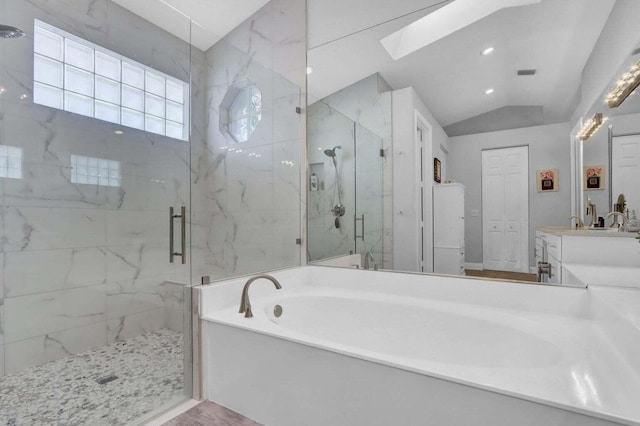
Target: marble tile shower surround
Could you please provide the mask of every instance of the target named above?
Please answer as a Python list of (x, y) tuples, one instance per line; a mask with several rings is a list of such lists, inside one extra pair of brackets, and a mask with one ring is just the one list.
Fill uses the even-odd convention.
[[(392, 162), (389, 154), (382, 158), (378, 157), (380, 147), (390, 154), (392, 140), (390, 87), (379, 74), (374, 74), (325, 98), (309, 107), (309, 164), (324, 163), (325, 179), (331, 184), (332, 175), (326, 165), (333, 167), (329, 159), (318, 149), (338, 145), (337, 140), (348, 140), (347, 134), (336, 135), (337, 129), (349, 126), (345, 123), (338, 124), (335, 115), (342, 115), (353, 124), (357, 123), (355, 134), (360, 147), (357, 160), (359, 189), (357, 192), (358, 216), (365, 211), (365, 242), (358, 240), (358, 252), (372, 251), (377, 264), (390, 269), (392, 260), (391, 245), (392, 232), (391, 211), (391, 180)], [(331, 227), (333, 221), (324, 214), (326, 201), (323, 197), (330, 194), (325, 187), (324, 194), (309, 192), (309, 219), (309, 236), (308, 251), (310, 259), (320, 259), (348, 253), (353, 249), (353, 219), (344, 222), (348, 229), (341, 231)], [(341, 182), (347, 197), (354, 192), (350, 187), (354, 182)], [(353, 176), (353, 164), (346, 174), (341, 176)], [(363, 149), (374, 144), (378, 147), (374, 149)], [(352, 136), (350, 144), (354, 145)], [(380, 161), (382, 162), (380, 175)]]
[[(354, 248), (354, 224), (353, 219), (355, 203), (355, 187), (353, 177), (355, 173), (354, 148), (355, 127), (354, 122), (322, 102), (317, 102), (308, 107), (308, 124), (309, 158), (310, 170), (315, 172), (319, 180), (319, 190), (308, 192), (308, 237), (307, 250), (311, 261), (342, 255), (348, 255)], [(336, 175), (332, 160), (323, 151), (341, 145), (341, 149), (336, 150), (341, 197), (345, 210), (345, 215), (340, 218), (340, 228), (335, 228), (335, 218), (329, 211), (337, 203), (336, 184)]]
[[(306, 54), (305, 3), (297, 0), (273, 0), (206, 52), (206, 131), (203, 138), (194, 138), (192, 149), (193, 180), (192, 184), (193, 276), (208, 275), (215, 279), (300, 264), (300, 247), (295, 240), (301, 237), (301, 205), (303, 198), (300, 187), (300, 178), (303, 162), (304, 129), (302, 116), (295, 109), (305, 104)], [(262, 92), (262, 119), (247, 143), (237, 143), (221, 132), (219, 126), (220, 104), (231, 84), (248, 79)]]
[[(383, 222), (382, 199), (383, 189), (382, 160), (379, 156), (379, 150), (382, 145), (381, 138), (322, 102), (317, 102), (309, 107), (309, 128), (308, 126), (310, 172), (315, 173), (319, 180), (318, 191), (308, 191), (308, 219), (309, 229), (308, 254), (311, 261), (342, 255), (347, 255), (352, 251), (363, 254), (370, 250), (374, 257), (374, 263), (382, 265), (383, 253)], [(340, 228), (335, 227), (335, 218), (329, 211), (338, 201), (336, 190), (336, 177), (332, 159), (324, 154), (324, 150), (338, 145), (343, 148), (336, 150), (339, 174), (340, 192), (346, 211), (344, 216), (340, 218)], [(362, 226), (360, 221), (354, 222), (354, 214), (359, 218), (365, 213), (364, 240), (360, 239)]]
[[(9, 373), (164, 327), (182, 331), (180, 310), (183, 288), (166, 281), (189, 282), (189, 265), (168, 264), (167, 207), (189, 205), (190, 148), (188, 143), (127, 128), (122, 136), (113, 132), (121, 126), (33, 104), (33, 19), (38, 19), (184, 81), (189, 81), (191, 69), (191, 95), (193, 105), (204, 104), (204, 54), (108, 0), (0, 0), (0, 14), (4, 20), (23, 29), (27, 36), (0, 45), (0, 81), (6, 91), (0, 100), (0, 144), (23, 148), (23, 178), (0, 180), (0, 278), (0, 366), (4, 372)], [(71, 154), (120, 161), (121, 187), (71, 184)], [(204, 135), (204, 113), (194, 111), (191, 121), (192, 133), (197, 137)]]
[[(383, 148), (387, 154), (382, 160), (382, 183), (381, 194), (378, 194), (378, 186), (366, 183), (378, 183), (378, 177), (365, 164), (375, 164), (381, 158), (359, 159), (367, 155), (378, 155), (378, 149), (368, 151), (363, 149), (359, 150), (358, 166), (360, 171), (358, 173), (360, 187), (368, 188), (364, 191), (358, 191), (358, 202), (369, 211), (375, 211), (370, 208), (372, 203), (376, 203), (382, 198), (382, 217), (377, 213), (371, 216), (367, 223), (382, 222), (382, 227), (372, 226), (365, 227), (365, 245), (363, 252), (372, 249), (377, 263), (381, 263), (386, 268), (390, 268), (392, 264), (391, 242), (392, 238), (392, 209), (391, 202), (392, 174), (392, 159), (390, 155), (392, 139), (391, 112), (391, 86), (378, 74), (374, 74), (324, 98), (321, 102), (363, 127), (360, 133), (360, 140), (371, 139), (372, 134), (381, 139)], [(314, 124), (315, 118), (310, 115), (308, 120), (309, 126), (309, 149), (310, 163), (321, 161), (319, 147), (327, 145), (327, 140), (331, 140), (331, 136), (321, 134), (332, 130), (321, 124)], [(325, 232), (319, 228), (310, 229), (318, 223), (309, 217), (309, 232), (312, 232), (309, 243), (317, 247), (312, 240), (317, 239), (324, 249), (315, 253), (309, 252), (311, 256), (329, 257), (343, 252), (341, 247), (330, 241), (327, 236), (320, 236), (317, 232)], [(313, 105), (318, 110), (309, 110), (319, 114), (319, 102)], [(309, 214), (316, 208), (310, 204)], [(309, 204), (315, 196), (309, 194)]]

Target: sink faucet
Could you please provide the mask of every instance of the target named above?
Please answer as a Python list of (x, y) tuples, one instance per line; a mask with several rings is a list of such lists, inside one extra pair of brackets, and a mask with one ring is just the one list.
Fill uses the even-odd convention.
[(370, 265), (369, 261), (373, 262), (375, 261), (373, 256), (371, 252), (369, 251), (367, 251), (365, 255), (364, 262), (364, 268), (365, 270), (369, 270), (370, 269)]
[(597, 217), (596, 209), (596, 205), (592, 203), (590, 198), (588, 195), (587, 200), (587, 210), (586, 214), (591, 216), (591, 222), (589, 226), (591, 228), (596, 227), (596, 224), (598, 220)]
[(577, 228), (584, 228), (584, 224), (583, 219), (576, 215), (573, 215), (569, 217), (569, 220), (576, 219), (577, 221)]
[(620, 212), (616, 211), (607, 214), (606, 218), (617, 216), (622, 217), (622, 224), (620, 224), (619, 225), (615, 219), (613, 219), (614, 221), (612, 225), (618, 224), (618, 229), (619, 231), (624, 232), (626, 229), (627, 219), (626, 215)]
[(240, 306), (239, 313), (245, 313), (244, 318), (252, 318), (253, 316), (248, 292), (250, 284), (254, 281), (258, 279), (262, 278), (266, 279), (270, 281), (275, 285), (276, 289), (281, 289), (282, 287), (278, 281), (272, 276), (267, 274), (261, 274), (253, 277), (248, 280), (245, 284), (242, 293)]

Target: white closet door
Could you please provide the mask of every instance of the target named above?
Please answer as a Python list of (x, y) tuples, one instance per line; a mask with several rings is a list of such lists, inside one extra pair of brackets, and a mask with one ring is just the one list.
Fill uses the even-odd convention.
[(630, 210), (636, 210), (640, 215), (640, 190), (638, 187), (640, 180), (640, 136), (635, 135), (633, 136), (615, 137), (613, 140), (612, 155), (612, 188), (613, 202), (615, 203), (619, 194), (624, 194), (627, 200), (627, 208)]
[(517, 272), (529, 272), (529, 255), (528, 242), (529, 238), (528, 209), (528, 147), (517, 147), (482, 151), (482, 158), (483, 264), (484, 269), (512, 271)]

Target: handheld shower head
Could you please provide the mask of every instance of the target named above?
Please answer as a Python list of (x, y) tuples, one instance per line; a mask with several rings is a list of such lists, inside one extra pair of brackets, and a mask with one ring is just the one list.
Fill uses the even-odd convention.
[(330, 149), (324, 150), (324, 154), (328, 156), (328, 157), (335, 158), (336, 156), (336, 149), (341, 149), (341, 146), (335, 146), (334, 148)]

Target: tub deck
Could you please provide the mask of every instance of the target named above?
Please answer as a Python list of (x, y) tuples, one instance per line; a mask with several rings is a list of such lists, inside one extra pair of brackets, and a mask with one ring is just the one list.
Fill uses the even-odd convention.
[[(295, 285), (282, 276), (283, 291), (274, 292), (266, 288), (251, 294), (254, 318), (246, 319), (238, 313), (236, 303), (203, 310), (202, 320), (238, 328), (415, 373), (628, 425), (640, 425), (640, 358), (637, 353), (640, 331), (605, 305), (594, 299), (587, 289), (566, 289), (550, 287), (518, 286), (502, 283), (424, 277), (410, 296), (406, 293), (415, 285), (405, 274), (358, 271), (370, 281), (364, 285), (351, 281), (340, 283), (330, 277), (328, 285), (297, 280)], [(272, 311), (275, 303), (284, 307), (283, 317), (275, 318)], [(521, 290), (518, 301), (509, 299), (515, 295), (513, 286)], [(546, 298), (554, 296), (559, 299), (538, 307)], [(395, 288), (387, 282), (389, 278), (397, 278)], [(539, 300), (531, 296), (537, 292), (542, 293)], [(489, 293), (489, 297), (474, 297), (481, 293)], [(355, 271), (345, 271), (348, 278)]]

